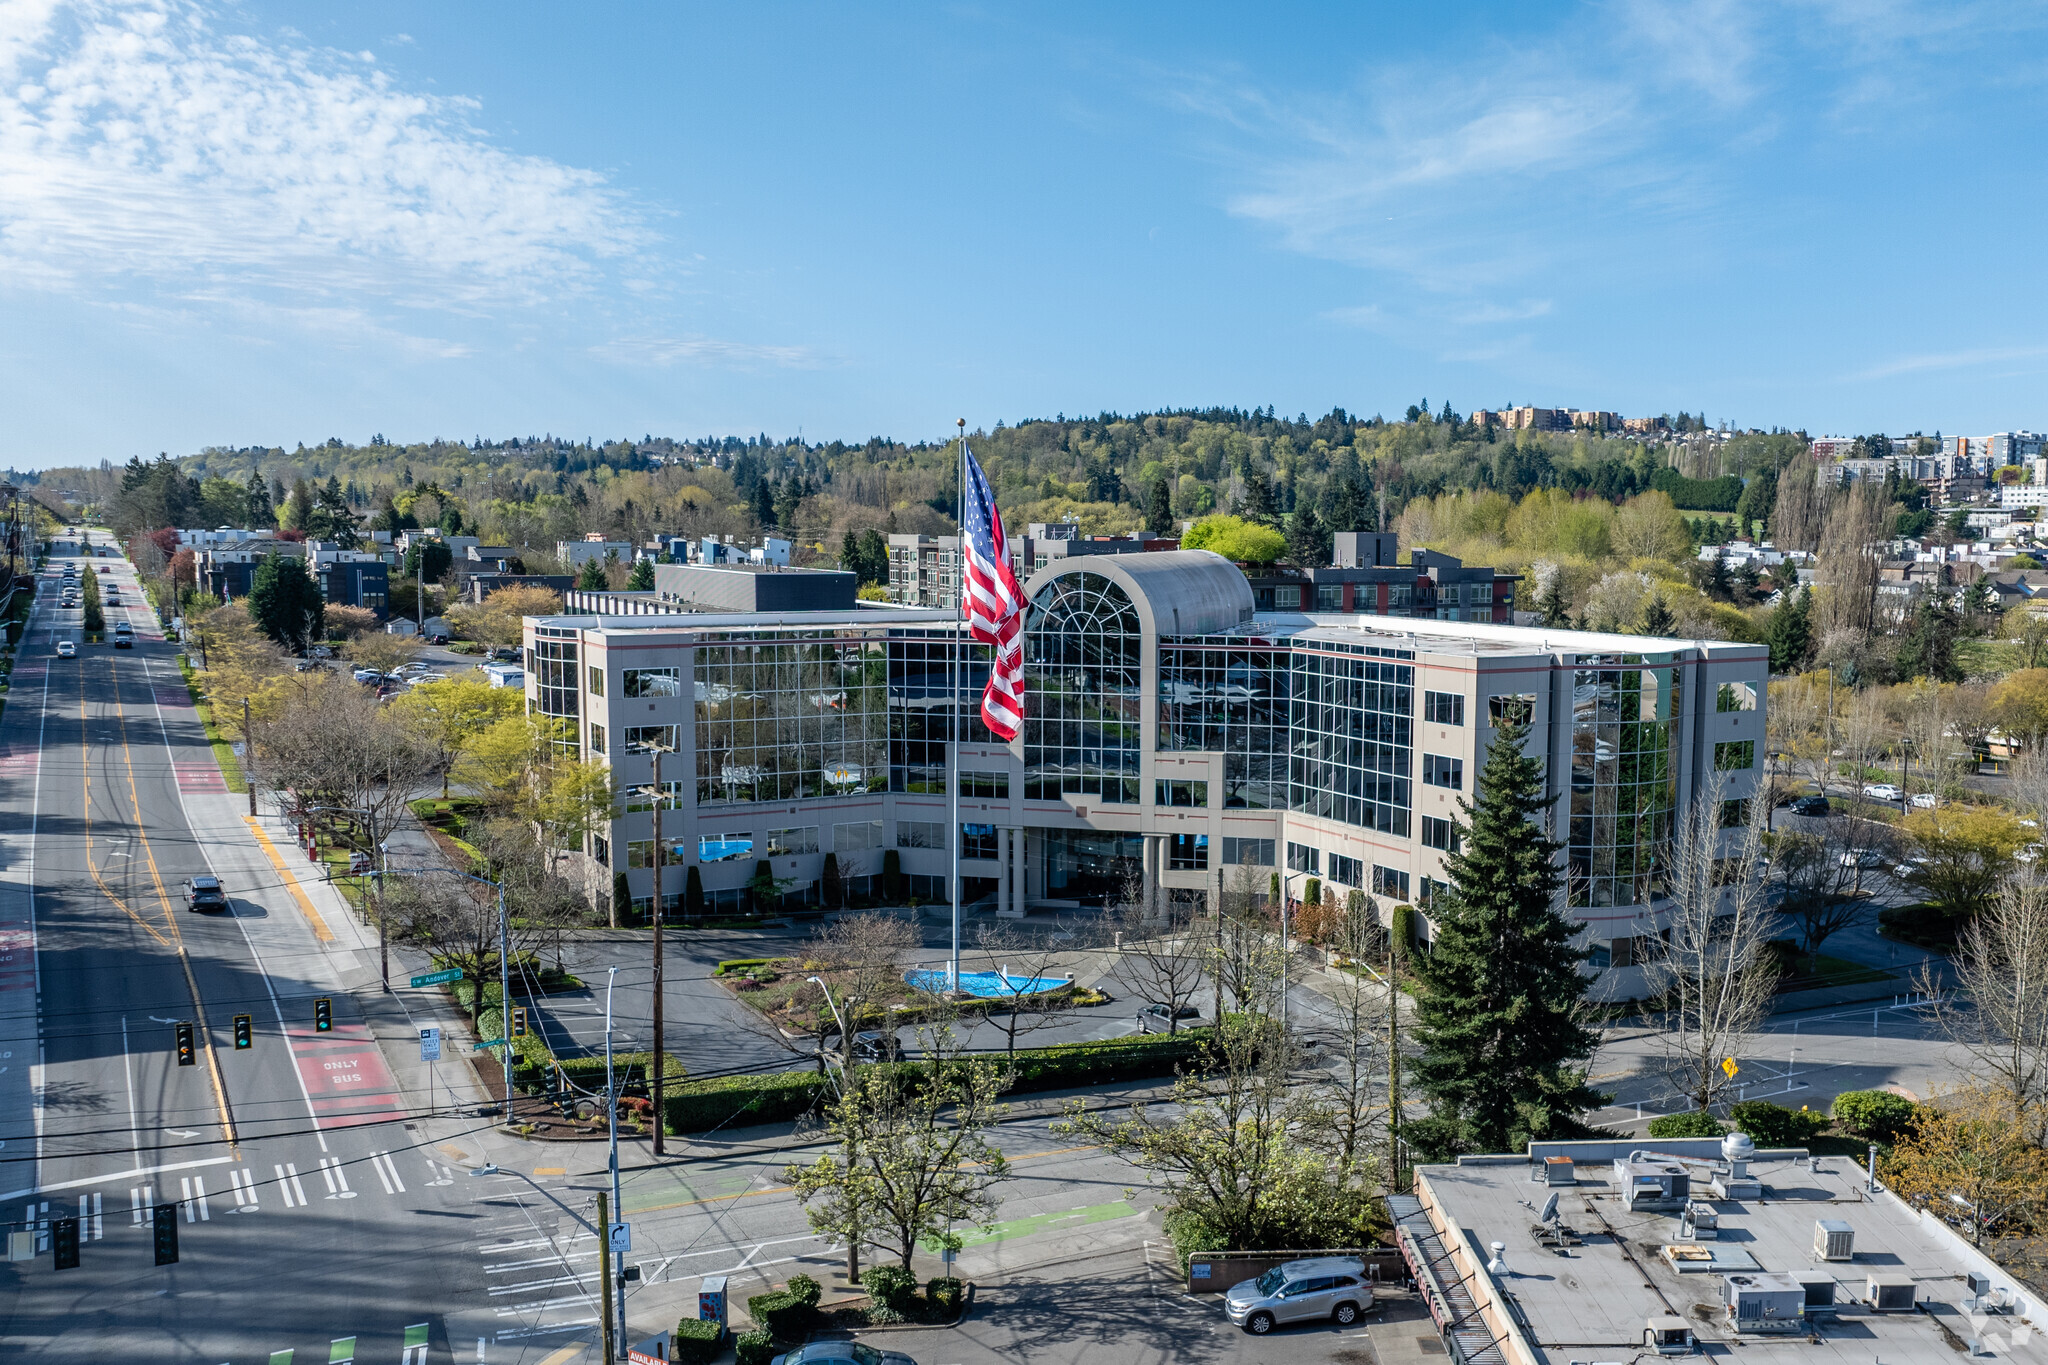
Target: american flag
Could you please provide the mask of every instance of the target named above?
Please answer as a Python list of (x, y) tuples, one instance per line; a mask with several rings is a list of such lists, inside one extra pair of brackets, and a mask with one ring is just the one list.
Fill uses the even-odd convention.
[(966, 452), (965, 521), (963, 531), (965, 616), (972, 639), (993, 646), (992, 668), (982, 701), (982, 717), (989, 730), (1004, 741), (1015, 739), (1021, 727), (1025, 686), (1022, 661), (1023, 595), (1010, 564), (1005, 530), (984, 473), (970, 452)]

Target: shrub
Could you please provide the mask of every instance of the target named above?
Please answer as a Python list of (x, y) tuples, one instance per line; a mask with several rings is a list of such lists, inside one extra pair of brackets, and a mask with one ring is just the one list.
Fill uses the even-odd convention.
[(740, 973), (767, 965), (776, 959), (764, 958), (754, 958), (750, 959), (720, 960), (713, 975), (724, 975)]
[(766, 1075), (741, 1075), (689, 1081), (665, 1089), (664, 1097), (669, 1131), (678, 1133), (701, 1131), (719, 1126), (744, 1115), (749, 1123), (766, 1123), (792, 1119), (810, 1111), (830, 1087), (827, 1078), (814, 1072), (779, 1072)]
[(1709, 1112), (1695, 1111), (1665, 1115), (1652, 1120), (1649, 1126), (1649, 1135), (1654, 1138), (1687, 1138), (1723, 1136), (1727, 1131), (1726, 1127)]
[(808, 1307), (815, 1308), (821, 1299), (822, 1287), (813, 1277), (799, 1273), (791, 1278), (786, 1285), (786, 1292), (802, 1301)]
[(757, 1328), (737, 1335), (734, 1341), (737, 1365), (767, 1365), (778, 1353), (772, 1336), (765, 1329)]
[(900, 852), (896, 849), (891, 848), (884, 851), (882, 876), (885, 900), (893, 904), (901, 901), (903, 894), (903, 876), (901, 870)]
[(1846, 1092), (1837, 1095), (1831, 1107), (1831, 1115), (1846, 1132), (1870, 1141), (1889, 1144), (1897, 1141), (1912, 1124), (1917, 1106), (1904, 1097), (1888, 1091), (1866, 1090)]
[(693, 1319), (683, 1319), (678, 1323), (673, 1336), (672, 1358), (679, 1365), (708, 1365), (723, 1353), (723, 1330), (718, 1323)]
[(900, 1314), (906, 1313), (911, 1305), (916, 1286), (914, 1275), (900, 1265), (886, 1264), (869, 1268), (863, 1275), (863, 1283), (876, 1305)]
[(814, 1314), (815, 1298), (807, 1301), (800, 1295), (785, 1290), (750, 1297), (746, 1304), (748, 1314), (758, 1326), (768, 1331), (772, 1337), (785, 1341), (800, 1341)]
[(1828, 1122), (1827, 1116), (1805, 1109), (1793, 1110), (1769, 1101), (1740, 1102), (1731, 1108), (1730, 1116), (1738, 1130), (1747, 1134), (1759, 1148), (1804, 1147)]
[(955, 1315), (960, 1311), (964, 1296), (964, 1283), (957, 1277), (936, 1277), (928, 1282), (926, 1288), (926, 1299), (938, 1313), (947, 1316)]
[(1404, 950), (1412, 949), (1416, 939), (1416, 913), (1413, 907), (1407, 904), (1399, 904), (1392, 911), (1391, 938)]

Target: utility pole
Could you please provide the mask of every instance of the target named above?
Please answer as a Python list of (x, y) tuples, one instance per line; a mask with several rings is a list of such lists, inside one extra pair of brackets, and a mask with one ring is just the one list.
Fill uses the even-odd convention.
[(1399, 1034), (1398, 1021), (1400, 994), (1398, 983), (1399, 963), (1399, 941), (1390, 924), (1388, 982), (1389, 1006), (1388, 1043), (1388, 1125), (1389, 1130), (1388, 1189), (1392, 1193), (1400, 1188), (1400, 1147), (1399, 1128), (1401, 1112), (1399, 1064)]
[(600, 1269), (600, 1296), (602, 1300), (602, 1357), (608, 1363), (615, 1358), (611, 1294), (610, 1287), (612, 1275), (610, 1251), (610, 1210), (608, 1193), (600, 1189), (597, 1195)]
[(663, 972), (664, 856), (662, 816), (665, 794), (662, 778), (663, 749), (656, 748), (652, 756), (654, 795), (653, 828), (653, 914), (652, 1013), (653, 1047), (651, 1085), (653, 1137), (653, 1151), (656, 1156), (665, 1155), (664, 1138), (664, 983)]
[(257, 814), (257, 800), (254, 770), (253, 736), (250, 726), (250, 703), (246, 696), (242, 699), (244, 747), (243, 773), (248, 793), (248, 815), (253, 819)]

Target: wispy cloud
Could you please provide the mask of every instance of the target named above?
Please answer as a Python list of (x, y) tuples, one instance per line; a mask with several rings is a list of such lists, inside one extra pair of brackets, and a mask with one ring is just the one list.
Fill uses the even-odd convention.
[(590, 348), (592, 354), (610, 362), (648, 366), (691, 365), (695, 364), (740, 366), (761, 365), (789, 368), (821, 368), (825, 361), (810, 347), (754, 344), (700, 337), (636, 337), (616, 339)]
[(1941, 353), (1930, 353), (1904, 357), (1872, 367), (1848, 376), (1851, 381), (1873, 381), (1905, 374), (1933, 371), (1956, 370), (2048, 357), (2048, 346), (1984, 348)]
[(587, 287), (604, 268), (650, 241), (650, 234), (600, 173), (504, 150), (473, 125), (476, 103), (400, 90), (367, 53), (345, 53), (219, 30), (203, 11), (181, 0), (26, 0), (0, 12), (0, 270), (16, 285), (83, 292), (128, 280), (185, 291), (265, 293), (288, 300), (379, 297), (394, 306), (481, 310), (503, 302), (562, 296)]

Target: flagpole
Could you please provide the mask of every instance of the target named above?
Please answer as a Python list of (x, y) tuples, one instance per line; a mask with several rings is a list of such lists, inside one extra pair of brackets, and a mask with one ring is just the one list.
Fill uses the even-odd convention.
[(967, 639), (966, 627), (965, 579), (967, 532), (965, 521), (966, 452), (964, 442), (964, 418), (955, 420), (960, 442), (957, 470), (959, 488), (956, 508), (957, 546), (956, 608), (962, 628), (957, 632), (949, 656), (950, 720), (948, 758), (949, 831), (947, 841), (950, 859), (951, 943), (949, 978), (951, 989), (959, 990), (961, 922), (959, 784), (958, 749), (963, 722), (959, 684), (959, 670)]

